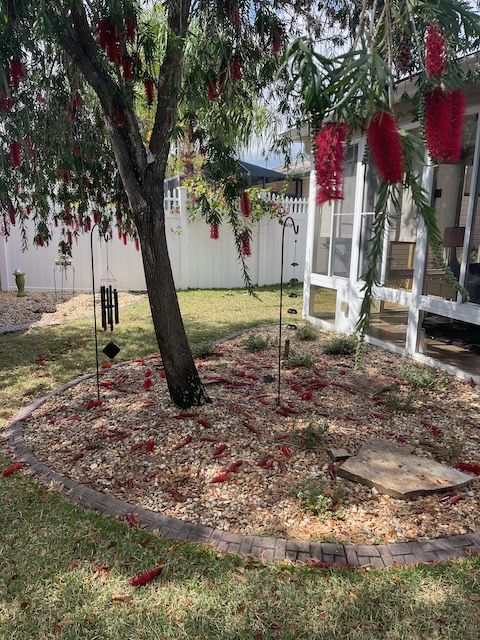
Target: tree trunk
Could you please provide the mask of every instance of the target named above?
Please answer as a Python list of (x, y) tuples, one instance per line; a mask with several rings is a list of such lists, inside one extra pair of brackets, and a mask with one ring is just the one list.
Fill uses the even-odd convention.
[(197, 371), (186, 335), (174, 283), (166, 240), (163, 189), (155, 189), (156, 194), (145, 194), (151, 213), (136, 223), (140, 238), (146, 283), (154, 327), (166, 375), (166, 379), (171, 397), (175, 404), (182, 408), (201, 405), (210, 402)]

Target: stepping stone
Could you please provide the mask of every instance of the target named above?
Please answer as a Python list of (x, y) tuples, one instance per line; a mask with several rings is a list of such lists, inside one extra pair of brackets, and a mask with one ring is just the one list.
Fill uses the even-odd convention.
[(364, 450), (356, 456), (350, 458), (337, 469), (337, 475), (343, 478), (355, 481), (370, 487), (376, 488), (380, 493), (389, 495), (395, 498), (406, 499), (438, 492), (442, 492), (466, 486), (472, 482), (473, 477), (457, 470), (441, 464), (433, 460), (412, 455), (385, 451)]
[(394, 385), (385, 378), (377, 378), (373, 379), (369, 376), (358, 374), (350, 381), (351, 386), (357, 390), (369, 396), (375, 396), (385, 392), (392, 388)]
[(328, 450), (327, 448), (327, 453), (330, 458), (333, 462), (343, 461), (351, 457), (351, 455), (346, 449), (340, 448), (329, 448)]
[(380, 438), (376, 438), (367, 442), (360, 448), (359, 453), (360, 455), (366, 451), (385, 452), (391, 453), (406, 454), (412, 453), (415, 448), (413, 445), (399, 443), (395, 441), (387, 440)]

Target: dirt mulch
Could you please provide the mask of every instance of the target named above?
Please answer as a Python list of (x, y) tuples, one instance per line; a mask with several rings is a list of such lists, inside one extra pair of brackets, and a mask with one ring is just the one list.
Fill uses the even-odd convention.
[[(283, 402), (280, 411), (275, 402), (276, 383), (270, 381), (276, 370), (276, 346), (255, 354), (246, 352), (244, 336), (218, 346), (212, 356), (197, 362), (213, 403), (183, 412), (174, 407), (169, 398), (160, 358), (141, 360), (102, 372), (102, 404), (96, 407), (93, 381), (86, 381), (53, 398), (31, 416), (24, 435), (38, 456), (56, 470), (99, 490), (171, 516), (240, 533), (364, 543), (383, 543), (466, 533), (480, 529), (480, 478), (463, 490), (403, 501), (379, 494), (375, 490), (337, 477), (326, 450), (331, 447), (343, 447), (354, 453), (373, 436), (415, 445), (415, 454), (453, 465), (460, 461), (480, 461), (480, 392), (469, 384), (439, 372), (432, 388), (418, 389), (402, 379), (402, 368), (413, 363), (376, 347), (366, 347), (362, 371), (354, 371), (353, 356), (330, 356), (321, 351), (327, 335), (322, 333), (314, 343), (292, 338), (293, 350), (313, 355), (314, 367), (284, 369)], [(310, 513), (293, 493), (305, 477), (321, 483), (329, 508), (323, 519)], [(327, 424), (328, 430), (322, 439), (321, 431)]]
[[(25, 297), (18, 298), (15, 292), (0, 291), (0, 327), (28, 324), (38, 327), (70, 322), (93, 314), (93, 302), (91, 294), (85, 293), (78, 293), (72, 297), (71, 292), (60, 295), (56, 298), (54, 292), (31, 292)], [(121, 292), (119, 296), (120, 308), (125, 307), (140, 301), (143, 296)]]

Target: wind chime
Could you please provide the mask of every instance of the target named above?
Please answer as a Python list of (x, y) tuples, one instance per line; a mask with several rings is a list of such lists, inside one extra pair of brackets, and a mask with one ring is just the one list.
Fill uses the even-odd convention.
[[(294, 256), (291, 265), (295, 273), (298, 263), (296, 260), (297, 250), (297, 238), (299, 231), (299, 225), (296, 225), (292, 217), (288, 216), (283, 222), (281, 256), (281, 269), (280, 292), (279, 325), (278, 360), (278, 376), (277, 399), (277, 405), (280, 406), (281, 402), (281, 371), (282, 349), (282, 325), (283, 303), (283, 286), (284, 256), (285, 232), (287, 226), (291, 226), (295, 235), (294, 246)], [(288, 357), (290, 341), (287, 339), (285, 344), (284, 357)], [(297, 311), (294, 307), (289, 307), (287, 313), (292, 316), (297, 315)], [(289, 322), (286, 329), (297, 330), (297, 325), (293, 322)], [(291, 300), (299, 297), (295, 292), (291, 291), (288, 296)], [(298, 278), (292, 277), (289, 281), (291, 285), (298, 283)]]
[[(100, 280), (100, 297), (102, 328), (104, 332), (109, 328), (112, 333), (114, 325), (119, 323), (119, 309), (118, 292), (116, 286), (117, 281), (110, 269), (109, 265), (108, 242), (110, 237), (105, 236), (106, 248), (106, 269)], [(91, 247), (92, 292), (94, 315), (95, 350), (96, 366), (97, 394), (97, 398), (100, 399), (100, 380), (98, 350), (97, 319), (96, 306), (97, 308), (95, 276), (93, 248), (93, 232), (97, 224), (92, 228), (90, 241)], [(112, 361), (121, 349), (111, 340), (101, 351)]]

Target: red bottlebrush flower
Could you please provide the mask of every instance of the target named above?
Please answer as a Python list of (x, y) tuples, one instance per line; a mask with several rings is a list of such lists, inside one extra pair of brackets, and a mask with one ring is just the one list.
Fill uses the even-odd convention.
[(153, 105), (155, 94), (154, 88), (154, 84), (153, 80), (149, 78), (149, 79), (145, 80), (144, 84), (145, 92), (147, 103), (149, 106)]
[(89, 216), (87, 216), (84, 221), (84, 227), (87, 232), (90, 232), (91, 230), (92, 225), (91, 224), (91, 220)]
[(305, 391), (305, 392), (301, 394), (301, 399), (307, 401), (313, 400), (312, 399), (313, 395), (311, 391)]
[(128, 513), (125, 517), (126, 522), (130, 525), (134, 527), (137, 523), (137, 518), (135, 514), (133, 513)]
[(94, 399), (90, 400), (85, 404), (85, 409), (88, 410), (95, 408), (97, 408), (103, 404), (102, 400)]
[(128, 240), (127, 235), (126, 233), (122, 233), (122, 241), (125, 247), (127, 244)]
[(101, 219), (101, 215), (99, 211), (98, 210), (94, 210), (93, 213), (93, 219), (95, 224), (99, 224)]
[(67, 234), (67, 243), (71, 246), (73, 243), (73, 236), (71, 231), (68, 231)]
[(272, 52), (275, 56), (279, 53), (282, 47), (283, 31), (280, 26), (275, 26), (272, 31)]
[(10, 162), (13, 167), (19, 167), (21, 163), (21, 147), (19, 141), (13, 141), (10, 146)]
[(153, 580), (159, 576), (163, 569), (163, 567), (158, 567), (147, 572), (141, 574), (129, 580), (130, 585), (136, 587), (145, 585)]
[(137, 26), (137, 21), (135, 16), (127, 16), (125, 20), (125, 26), (126, 38), (129, 42), (133, 42), (135, 38)]
[(291, 458), (292, 452), (291, 448), (285, 445), (284, 444), (281, 448), (282, 453), (285, 457), (289, 458), (290, 456)]
[(147, 369), (144, 373), (144, 377), (147, 378), (151, 377), (152, 375), (152, 371), (151, 369)]
[(15, 90), (18, 90), (20, 85), (21, 80), (25, 77), (25, 70), (22, 62), (18, 59), (11, 59), (9, 66), (9, 73), (12, 84)]
[(122, 60), (122, 62), (123, 76), (126, 81), (128, 81), (132, 80), (133, 74), (133, 70), (132, 61), (130, 57), (126, 56), (124, 56)]
[(98, 42), (100, 47), (105, 51), (108, 43), (109, 36), (111, 29), (111, 24), (108, 20), (104, 19), (100, 19), (97, 24), (98, 34)]
[(472, 473), (476, 475), (480, 475), (480, 463), (460, 462), (456, 465), (456, 468), (460, 470), (468, 473)]
[(243, 192), (240, 197), (240, 206), (242, 214), (244, 217), (249, 218), (251, 214), (251, 203), (249, 194), (247, 191), (243, 191)]
[(243, 76), (242, 64), (242, 60), (240, 56), (234, 56), (231, 60), (229, 65), (230, 75), (233, 80), (240, 81)]
[(465, 98), (463, 93), (459, 90), (447, 92), (437, 87), (425, 97), (425, 133), (427, 148), (433, 160), (453, 163), (457, 161), (461, 154), (461, 144), (465, 113)]
[(12, 97), (5, 94), (0, 94), (0, 112), (9, 113), (13, 108), (14, 102)]
[(437, 25), (430, 25), (427, 30), (425, 46), (425, 60), (427, 73), (430, 77), (437, 78), (441, 76), (444, 73), (446, 64), (446, 44), (445, 39)]
[(11, 475), (21, 469), (26, 464), (23, 462), (15, 462), (4, 469), (2, 473), (3, 477), (7, 477)]
[(7, 206), (9, 219), (11, 224), (15, 227), (16, 217), (16, 211), (14, 206), (10, 199)]
[(227, 481), (229, 477), (227, 472), (223, 472), (211, 479), (210, 483), (221, 483)]
[(400, 138), (395, 118), (391, 113), (385, 112), (377, 112), (372, 119), (367, 131), (367, 136), (374, 163), (379, 174), (382, 180), (388, 183), (396, 183), (402, 181), (404, 166), (404, 161)]
[(343, 199), (343, 175), (344, 149), (348, 128), (345, 123), (326, 123), (317, 133), (315, 137), (315, 166), (317, 186), (318, 190), (317, 197), (317, 201), (320, 205), (328, 201)]
[(209, 80), (207, 84), (208, 94), (208, 100), (211, 101), (215, 101), (218, 97), (218, 90), (216, 82), (212, 80)]
[(210, 238), (216, 240), (219, 238), (219, 227), (218, 223), (215, 222), (210, 224)]
[(119, 240), (122, 240), (123, 233), (121, 227), (117, 225), (117, 229), (118, 237)]
[(143, 388), (146, 390), (150, 389), (152, 387), (153, 383), (153, 382), (150, 378), (146, 378), (143, 383)]
[(138, 238), (137, 239), (136, 237), (134, 242), (136, 251), (140, 252), (140, 242)]
[(34, 239), (34, 243), (36, 246), (43, 247), (44, 245), (44, 239), (42, 235), (41, 234), (37, 234)]
[(251, 252), (250, 237), (247, 232), (244, 232), (241, 239), (241, 251), (242, 255), (246, 257), (251, 256)]
[(147, 442), (145, 446), (146, 452), (153, 452), (155, 447), (155, 444), (153, 438), (150, 438)]
[(114, 107), (113, 117), (114, 123), (117, 128), (124, 128), (126, 125), (126, 119), (125, 112), (122, 106), (118, 104)]

